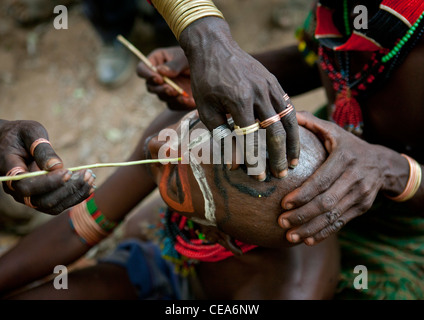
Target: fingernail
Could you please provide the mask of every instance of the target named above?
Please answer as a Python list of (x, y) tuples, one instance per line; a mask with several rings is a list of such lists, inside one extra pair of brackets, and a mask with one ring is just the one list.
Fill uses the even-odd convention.
[(281, 225), (282, 224), (284, 228), (289, 228), (291, 227), (290, 222), (286, 219), (282, 219), (281, 221)]
[(58, 159), (52, 159), (48, 161), (46, 165), (47, 170), (48, 170), (57, 165), (62, 164), (62, 162), (57, 160)]
[(94, 183), (95, 179), (92, 175), (88, 180), (87, 182), (90, 186), (91, 185)]
[(262, 182), (266, 180), (266, 173), (264, 172), (258, 175), (258, 181)]
[(309, 246), (314, 244), (315, 242), (315, 240), (311, 237), (307, 237), (309, 238), (306, 238), (304, 242), (305, 242), (306, 245), (310, 245)]
[(293, 203), (288, 203), (283, 207), (287, 210), (291, 210), (294, 206)]
[(281, 178), (285, 178), (288, 174), (288, 170), (286, 170), (288, 169), (284, 170), (278, 173), (278, 178), (283, 179)]
[(155, 84), (160, 84), (161, 83), (161, 79), (157, 77), (155, 77), (154, 76), (153, 81)]
[(298, 242), (300, 238), (298, 234), (293, 233), (292, 235), (291, 233), (291, 241), (294, 242)]
[(76, 172), (77, 173), (72, 174), (71, 179), (74, 180), (78, 180), (80, 176), (80, 173)]
[(162, 66), (158, 66), (158, 70), (159, 70), (163, 72), (169, 72), (171, 69), (166, 65), (160, 65)]
[(90, 169), (87, 170), (91, 173), (91, 175), (95, 180), (97, 177), (94, 172)]
[(91, 188), (89, 192), (90, 196), (93, 192), (94, 194), (95, 189), (96, 188)]
[(72, 176), (73, 173), (70, 171), (68, 171), (63, 177), (63, 181), (65, 182), (69, 181)]
[(298, 165), (299, 161), (298, 159), (294, 159), (292, 160), (291, 160), (290, 164), (290, 168), (294, 169), (297, 165)]
[(90, 179), (91, 175), (91, 174), (90, 170), (87, 170), (84, 175), (84, 181), (86, 182)]

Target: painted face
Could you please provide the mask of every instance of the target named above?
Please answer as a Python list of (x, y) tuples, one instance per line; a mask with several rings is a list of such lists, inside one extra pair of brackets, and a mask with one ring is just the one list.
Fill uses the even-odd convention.
[[(296, 169), (290, 170), (288, 177), (284, 179), (276, 179), (270, 174), (265, 182), (259, 182), (248, 175), (243, 164), (235, 170), (228, 169), (224, 162), (212, 164), (199, 163), (198, 158), (190, 156), (187, 164), (151, 164), (151, 171), (159, 187), (160, 193), (163, 199), (170, 208), (200, 223), (207, 225), (215, 225), (222, 231), (243, 242), (268, 247), (278, 247), (288, 245), (285, 236), (285, 231), (278, 225), (277, 220), (281, 212), (280, 202), (283, 196), (300, 185), (325, 160), (325, 151), (318, 139), (305, 129), (300, 128), (301, 147), (300, 162)], [(189, 143), (205, 132), (206, 128), (199, 120), (196, 112), (191, 112), (183, 119), (169, 128), (177, 131), (180, 141), (178, 145), (159, 140), (157, 136), (148, 141), (148, 148), (151, 158), (158, 159), (158, 154), (170, 146), (179, 150), (180, 154), (183, 149), (182, 143)], [(181, 123), (188, 118), (189, 124), (189, 140), (181, 136)], [(203, 146), (211, 146), (212, 142), (209, 137)]]

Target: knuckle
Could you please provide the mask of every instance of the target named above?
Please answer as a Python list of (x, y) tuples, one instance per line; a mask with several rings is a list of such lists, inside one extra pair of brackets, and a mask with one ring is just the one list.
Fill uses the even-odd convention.
[(342, 219), (338, 219), (332, 224), (328, 227), (323, 230), (322, 232), (322, 236), (325, 238), (326, 238), (337, 232), (344, 226), (344, 222)]
[(313, 232), (311, 227), (309, 227), (307, 228), (302, 231), (302, 235), (304, 238), (309, 237), (313, 235)]
[(337, 203), (338, 199), (337, 198), (334, 194), (327, 194), (319, 196), (319, 206), (322, 211), (330, 211), (334, 208)]
[(345, 224), (344, 220), (342, 219), (338, 219), (333, 225), (333, 231), (336, 232), (340, 230)]
[(273, 124), (266, 128), (267, 132), (267, 137), (270, 143), (274, 143), (278, 144), (285, 143), (286, 137), (286, 133), (283, 127), (280, 122), (277, 122)]
[(295, 204), (298, 206), (304, 204), (305, 204), (310, 201), (309, 197), (306, 192), (299, 192), (296, 198), (297, 198), (297, 200)]
[(328, 227), (324, 229), (320, 232), (320, 236), (319, 238), (320, 240), (324, 239), (328, 237), (333, 233), (332, 228), (330, 225), (329, 227)]
[(361, 214), (369, 210), (371, 207), (373, 203), (373, 200), (371, 198), (367, 198), (360, 202), (360, 204), (358, 206), (358, 210), (360, 214)]
[(361, 179), (359, 182), (358, 190), (361, 196), (361, 197), (366, 198), (370, 197), (373, 191), (371, 187), (363, 180), (365, 179)]
[(346, 163), (347, 164), (353, 164), (355, 159), (355, 156), (352, 150), (343, 148), (343, 149), (340, 150), (338, 154), (338, 159), (342, 164)]
[(296, 222), (298, 225), (302, 225), (305, 221), (305, 218), (303, 214), (297, 214), (296, 218)]
[(298, 125), (297, 119), (295, 113), (295, 112), (291, 111), (283, 120), (283, 124), (286, 129), (286, 130), (290, 130), (296, 128)]
[(321, 175), (318, 180), (314, 180), (317, 181), (314, 183), (315, 187), (318, 192), (323, 192), (329, 188), (333, 182), (330, 176), (326, 175)]
[(357, 183), (361, 189), (362, 188), (365, 186), (364, 183), (364, 179), (363, 181), (364, 176), (363, 175), (359, 169), (352, 169), (350, 175), (350, 180)]
[(327, 220), (329, 224), (333, 224), (341, 215), (341, 211), (338, 209), (334, 209), (330, 211), (328, 211), (325, 215)]

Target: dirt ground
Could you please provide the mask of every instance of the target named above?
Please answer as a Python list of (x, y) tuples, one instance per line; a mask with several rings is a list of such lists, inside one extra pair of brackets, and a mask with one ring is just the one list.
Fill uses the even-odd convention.
[[(95, 81), (95, 60), (100, 47), (100, 41), (83, 12), (79, 2), (69, 8), (69, 29), (56, 31), (53, 26), (53, 18), (35, 26), (24, 28), (17, 24), (8, 13), (8, 6), (11, 0), (5, 0), (0, 2), (0, 118), (9, 120), (30, 119), (41, 122), (47, 128), (53, 146), (68, 167), (101, 162), (120, 162), (126, 160), (147, 124), (166, 107), (154, 96), (147, 92), (143, 80), (138, 78), (135, 72), (129, 81), (122, 86), (113, 90), (104, 88)], [(248, 52), (256, 52), (280, 47), (295, 42), (294, 29), (305, 16), (309, 1), (277, 0), (216, 0), (216, 5), (221, 9), (230, 25), (235, 40)], [(50, 218), (14, 202), (12, 198), (0, 191), (0, 255), (20, 237)], [(150, 25), (138, 19), (131, 40), (146, 55), (155, 47), (155, 36)], [(296, 110), (313, 110), (325, 100), (321, 89), (311, 93), (294, 99)], [(98, 186), (115, 169), (95, 169)], [(280, 11), (285, 9), (288, 14), (281, 18)]]

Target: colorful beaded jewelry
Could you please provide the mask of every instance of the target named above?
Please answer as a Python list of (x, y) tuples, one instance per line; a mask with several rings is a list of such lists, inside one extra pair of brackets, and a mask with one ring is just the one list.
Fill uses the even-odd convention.
[[(217, 243), (212, 243), (206, 240), (204, 234), (199, 231), (199, 226), (191, 220), (167, 208), (164, 212), (161, 212), (161, 225), (158, 229), (161, 245), (162, 254), (164, 258), (174, 263), (176, 273), (186, 276), (194, 271), (194, 265), (200, 261), (209, 262), (215, 262), (223, 260), (234, 255), (233, 253)], [(257, 247), (256, 245), (246, 244), (236, 240), (236, 244), (239, 246), (243, 253), (247, 252)]]
[(69, 219), (71, 227), (81, 240), (81, 241), (89, 246), (94, 246), (109, 235), (119, 223), (110, 221), (105, 217), (97, 207), (94, 200), (93, 193), (88, 199), (73, 207), (69, 212)]
[(381, 58), (381, 62), (386, 63), (398, 54), (402, 48), (410, 39), (418, 28), (419, 25), (424, 16), (424, 11), (417, 20), (411, 27), (408, 31), (397, 43), (388, 53)]

